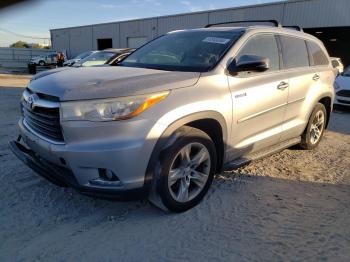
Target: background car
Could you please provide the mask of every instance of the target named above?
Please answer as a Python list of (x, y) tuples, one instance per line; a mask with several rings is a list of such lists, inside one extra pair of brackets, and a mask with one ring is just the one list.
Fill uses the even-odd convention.
[(56, 64), (57, 62), (57, 57), (56, 59), (57, 54), (55, 53), (51, 53), (44, 56), (37, 56), (30, 59), (30, 63), (42, 66)]
[(82, 53), (72, 59), (70, 59), (66, 61), (65, 61), (63, 65), (66, 66), (71, 66), (76, 63), (85, 58), (98, 51), (88, 51), (83, 53)]
[(348, 66), (344, 71), (344, 72), (339, 75), (336, 79), (334, 86), (336, 95), (334, 104), (342, 105), (350, 107), (350, 66)]
[(80, 67), (95, 66), (99, 65), (108, 64), (112, 62), (110, 61), (115, 61), (118, 57), (122, 55), (125, 56), (125, 54), (129, 54), (135, 49), (127, 48), (122, 48), (120, 49), (108, 49), (101, 51), (97, 51), (85, 58), (74, 64), (73, 67)]
[(344, 69), (344, 66), (340, 58), (335, 57), (331, 57), (331, 60), (333, 68), (334, 68), (338, 69), (338, 73), (340, 74), (343, 73)]
[(126, 57), (136, 49), (124, 48), (122, 49), (110, 49), (102, 51), (92, 51), (93, 53), (89, 56), (77, 62), (70, 66), (61, 67), (49, 70), (43, 71), (33, 76), (31, 80), (32, 81), (36, 80), (45, 76), (60, 72), (74, 68), (82, 67), (99, 66), (104, 66), (115, 65)]

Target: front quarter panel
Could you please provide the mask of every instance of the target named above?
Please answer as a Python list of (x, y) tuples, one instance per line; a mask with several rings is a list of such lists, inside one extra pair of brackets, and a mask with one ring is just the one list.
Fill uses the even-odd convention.
[(230, 130), (232, 115), (232, 100), (228, 86), (227, 76), (219, 74), (202, 74), (196, 85), (189, 87), (172, 90), (166, 99), (148, 111), (144, 112), (143, 118), (152, 119), (157, 119), (156, 123), (150, 131), (146, 140), (152, 141), (157, 140), (161, 137), (168, 127), (183, 119), (188, 119), (183, 124), (187, 121), (191, 121), (208, 118), (217, 120), (221, 125), (224, 136), (230, 134)]

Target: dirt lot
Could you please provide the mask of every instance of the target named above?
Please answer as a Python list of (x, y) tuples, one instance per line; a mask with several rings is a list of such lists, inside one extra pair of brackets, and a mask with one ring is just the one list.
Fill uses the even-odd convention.
[(40, 178), (12, 155), (7, 146), (8, 141), (16, 138), (17, 130), (16, 123), (19, 116), (18, 102), (22, 88), (8, 87), (4, 86), (22, 86), (26, 80), (0, 78), (0, 111), (0, 261), (185, 261), (349, 261), (350, 251), (350, 110), (333, 112), (331, 125), (318, 149), (310, 152), (293, 149), (286, 150), (281, 153), (253, 163), (239, 170), (218, 175), (206, 198), (199, 206), (183, 214), (166, 214), (151, 206), (146, 201), (128, 202), (115, 202), (95, 199), (83, 196), (70, 189), (59, 188)]

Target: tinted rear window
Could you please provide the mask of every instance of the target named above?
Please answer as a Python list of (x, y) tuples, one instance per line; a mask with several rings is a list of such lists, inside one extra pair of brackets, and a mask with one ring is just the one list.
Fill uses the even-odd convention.
[[(309, 41), (307, 41), (307, 44), (310, 55), (310, 64), (311, 66), (324, 65), (328, 65), (328, 59), (325, 53), (324, 53), (319, 45), (313, 42)], [(338, 64), (335, 66), (339, 66), (338, 62), (336, 61), (334, 61)]]
[(280, 38), (282, 47), (283, 61), (284, 68), (287, 69), (310, 66), (309, 65), (309, 59), (306, 44), (306, 42), (302, 39), (297, 38), (288, 36), (281, 35)]

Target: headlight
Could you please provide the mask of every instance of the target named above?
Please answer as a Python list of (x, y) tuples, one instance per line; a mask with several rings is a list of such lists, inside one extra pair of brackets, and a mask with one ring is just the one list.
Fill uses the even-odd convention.
[(340, 88), (339, 84), (336, 82), (334, 82), (334, 89), (336, 90)]
[(61, 117), (62, 121), (75, 120), (98, 121), (105, 121), (122, 120), (131, 118), (138, 115), (147, 109), (166, 98), (169, 93), (168, 91), (161, 93), (137, 96), (117, 98), (113, 99), (93, 100), (88, 100), (73, 102), (61, 102)]

